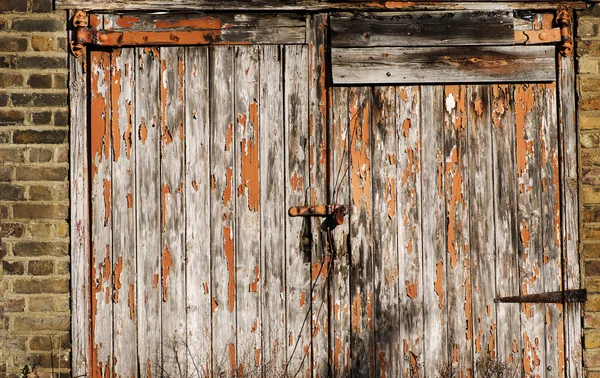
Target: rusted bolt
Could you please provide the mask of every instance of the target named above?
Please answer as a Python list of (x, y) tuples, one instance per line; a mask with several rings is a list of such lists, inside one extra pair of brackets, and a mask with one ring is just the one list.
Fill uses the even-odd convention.
[(100, 34), (98, 38), (100, 42), (106, 42), (108, 38), (105, 34)]
[(545, 41), (547, 38), (547, 33), (545, 32), (540, 32), (538, 37), (541, 41)]
[(313, 208), (312, 206), (308, 208), (308, 212), (310, 213), (314, 213), (315, 211), (314, 206)]
[(387, 72), (386, 75), (388, 77), (392, 76), (391, 75), (391, 72)]

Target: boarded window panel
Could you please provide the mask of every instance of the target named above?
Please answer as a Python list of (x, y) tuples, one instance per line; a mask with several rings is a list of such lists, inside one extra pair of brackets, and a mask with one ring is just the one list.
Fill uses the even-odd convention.
[(482, 47), (460, 47), (395, 48), (391, 47), (357, 48), (332, 48), (332, 75), (334, 84), (379, 84), (402, 83), (450, 83), (483, 82), (499, 83), (504, 82), (531, 82), (556, 80), (555, 46), (536, 46)]

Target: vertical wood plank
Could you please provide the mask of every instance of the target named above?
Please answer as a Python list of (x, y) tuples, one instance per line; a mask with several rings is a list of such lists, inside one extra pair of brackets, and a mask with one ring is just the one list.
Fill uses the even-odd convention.
[[(307, 41), (309, 52), (309, 120), (310, 156), (309, 160), (310, 176), (311, 204), (316, 205), (326, 203), (328, 194), (327, 179), (328, 160), (327, 155), (327, 116), (326, 112), (327, 102), (325, 82), (326, 78), (326, 63), (325, 50), (327, 42), (328, 18), (326, 14), (307, 15)], [(329, 370), (328, 365), (328, 349), (329, 331), (327, 323), (328, 290), (327, 279), (331, 262), (329, 252), (325, 250), (327, 243), (327, 234), (322, 232), (320, 222), (311, 222), (312, 230), (312, 246), (311, 261), (312, 265), (311, 280), (316, 282), (310, 295), (312, 308), (311, 329), (312, 342), (311, 347), (313, 376), (327, 376)]]
[[(304, 46), (285, 46), (284, 91), (285, 132), (286, 186), (286, 209), (291, 206), (309, 204), (309, 169), (308, 98), (308, 49)], [(305, 322), (306, 317), (310, 315), (310, 242), (310, 218), (287, 218), (286, 223), (286, 311), (287, 355), (288, 363), (286, 367), (287, 374), (311, 375), (310, 351), (310, 319)]]
[[(518, 203), (519, 243), (521, 294), (538, 293), (543, 291), (543, 283), (541, 275), (542, 263), (542, 244), (540, 220), (540, 201), (541, 175), (539, 129), (538, 122), (541, 115), (535, 103), (536, 92), (539, 88), (535, 85), (524, 84), (515, 86), (516, 140), (516, 159), (519, 190)], [(523, 341), (523, 365), (525, 378), (544, 374), (545, 360), (545, 339), (544, 335), (545, 311), (545, 304), (521, 304), (521, 318)]]
[(90, 110), (91, 126), (90, 148), (91, 158), (91, 220), (92, 250), (91, 263), (92, 267), (91, 278), (93, 283), (91, 297), (91, 365), (89, 374), (93, 377), (100, 377), (112, 374), (112, 330), (112, 262), (112, 226), (111, 205), (112, 201), (111, 170), (112, 154), (110, 132), (110, 121), (111, 117), (110, 106), (110, 70), (111, 58), (110, 53), (93, 51), (91, 55), (90, 79), (91, 91), (91, 106)]
[(397, 189), (398, 236), (399, 306), (401, 317), (399, 333), (402, 340), (402, 376), (409, 377), (413, 374), (421, 374), (419, 364), (424, 353), (423, 344), (424, 333), (423, 324), (424, 319), (423, 314), (424, 297), (423, 262), (421, 208), (421, 147), (421, 118), (420, 87), (401, 86), (396, 88), (397, 172), (398, 172)]
[(235, 214), (234, 186), (235, 188), (233, 131), (234, 120), (234, 47), (224, 46), (222, 47), (212, 47), (210, 51), (210, 113), (211, 135), (210, 155), (211, 167), (211, 223), (212, 299), (211, 303), (212, 313), (212, 349), (213, 377), (224, 373), (233, 374), (236, 370), (236, 290), (234, 226)]
[(445, 202), (444, 198), (445, 188), (443, 177), (444, 162), (443, 117), (443, 86), (422, 86), (421, 91), (421, 112), (422, 148), (421, 152), (422, 172), (422, 196), (421, 200), (422, 222), (423, 276), (424, 300), (424, 349), (423, 358), (425, 374), (429, 376), (437, 376), (441, 367), (447, 366), (446, 294), (447, 290), (446, 273), (446, 251)]
[(111, 107), (112, 111), (111, 126), (111, 133), (113, 153), (112, 174), (112, 215), (114, 232), (113, 237), (113, 261), (114, 283), (113, 308), (114, 344), (113, 348), (114, 360), (114, 372), (115, 376), (133, 377), (137, 376), (137, 345), (131, 341), (137, 339), (137, 331), (135, 315), (136, 299), (136, 279), (135, 210), (133, 206), (135, 195), (135, 151), (133, 143), (137, 135), (134, 129), (135, 119), (132, 109), (135, 109), (135, 84), (134, 80), (135, 58), (135, 49), (113, 50), (111, 66)]
[(471, 267), (469, 231), (470, 227), (470, 207), (469, 194), (470, 182), (468, 134), (467, 129), (467, 87), (463, 85), (445, 86), (444, 101), (444, 139), (445, 173), (444, 171), (447, 220), (447, 271), (448, 293), (448, 351), (451, 364), (459, 376), (467, 377), (473, 374), (472, 348), (473, 332)]
[[(559, 159), (558, 146), (557, 119), (556, 83), (540, 85), (537, 100), (540, 108), (541, 118), (540, 126), (541, 156), (541, 178), (542, 182), (541, 203), (541, 225), (543, 252), (542, 272), (544, 292), (559, 291), (562, 287), (562, 279), (561, 236)], [(547, 304), (545, 307), (546, 371), (563, 378), (565, 372), (564, 359), (564, 328), (562, 314), (562, 304)]]
[(238, 182), (236, 200), (236, 239), (241, 241), (236, 248), (237, 318), (237, 365), (239, 375), (254, 374), (261, 368), (261, 352), (260, 289), (262, 285), (260, 267), (260, 192), (259, 151), (261, 144), (259, 137), (260, 122), (259, 117), (259, 48), (255, 46), (236, 46), (235, 51), (235, 109), (236, 119), (234, 140), (235, 144), (236, 177)]
[(286, 361), (285, 310), (285, 277), (285, 185), (284, 174), (285, 170), (284, 147), (286, 142), (284, 138), (283, 97), (282, 46), (262, 46), (262, 59), (260, 63), (260, 103), (264, 105), (259, 108), (259, 117), (261, 124), (259, 135), (261, 146), (259, 159), (262, 163), (260, 172), (261, 192), (261, 248), (262, 296), (263, 362), (266, 375), (278, 376), (282, 374)]
[(210, 168), (209, 151), (210, 145), (209, 94), (208, 63), (208, 47), (189, 47), (185, 48), (184, 77), (186, 95), (185, 100), (185, 171), (186, 255), (185, 273), (186, 277), (187, 330), (186, 337), (188, 361), (187, 370), (189, 376), (200, 377), (209, 375), (211, 371), (211, 273), (210, 238), (211, 219), (210, 204)]
[[(494, 198), (496, 261), (496, 280), (497, 296), (512, 296), (519, 292), (518, 244), (517, 215), (517, 188), (515, 142), (515, 112), (513, 95), (514, 87), (507, 85), (492, 85), (492, 143), (494, 174)], [(496, 348), (498, 360), (508, 363), (516, 371), (521, 372), (523, 368), (521, 355), (522, 339), (520, 326), (519, 305), (515, 304), (504, 303), (496, 305), (497, 317), (497, 344)]]
[(398, 351), (400, 347), (399, 328), (399, 322), (402, 318), (398, 311), (398, 282), (397, 203), (396, 189), (397, 185), (396, 160), (397, 147), (396, 122), (395, 112), (396, 106), (395, 87), (374, 87), (373, 92), (371, 128), (372, 126), (372, 139), (373, 205), (373, 218), (374, 282), (374, 304), (375, 372), (376, 377), (396, 377), (400, 375), (402, 356)]
[(70, 127), (70, 192), (71, 206), (70, 227), (71, 259), (71, 317), (72, 321), (71, 338), (71, 371), (73, 376), (81, 376), (87, 374), (91, 358), (89, 345), (90, 331), (89, 317), (90, 311), (90, 285), (91, 281), (89, 276), (91, 259), (90, 248), (90, 211), (88, 155), (88, 81), (84, 69), (87, 59), (78, 59), (70, 53), (69, 58), (69, 97), (70, 105), (69, 109)]
[(136, 101), (135, 114), (137, 133), (134, 150), (136, 163), (135, 201), (136, 217), (137, 273), (137, 282), (138, 362), (141, 377), (147, 378), (159, 374), (161, 343), (161, 324), (160, 261), (161, 241), (160, 234), (160, 135), (159, 112), (159, 83), (160, 61), (159, 50), (155, 48), (137, 48), (138, 62), (135, 75), (136, 79)]
[(351, 194), (350, 212), (349, 214), (351, 247), (350, 262), (351, 312), (351, 344), (352, 368), (353, 374), (363, 377), (374, 376), (375, 371), (374, 351), (373, 304), (373, 253), (371, 219), (372, 211), (371, 140), (371, 93), (369, 87), (357, 87), (351, 89), (349, 97), (350, 137), (349, 153), (350, 157), (349, 175)]
[(490, 87), (481, 85), (468, 86), (468, 120), (469, 188), (470, 230), (469, 235), (472, 284), (473, 334), (473, 354), (475, 359), (474, 363), (477, 371), (479, 359), (495, 360), (496, 330), (496, 309), (493, 300), (496, 293), (495, 282), (495, 248), (493, 206), (493, 174), (491, 140), (491, 118)]
[[(349, 223), (346, 218), (344, 223), (335, 229), (333, 235), (333, 248), (335, 253), (330, 281), (332, 305), (330, 317), (331, 337), (330, 348), (333, 377), (345, 377), (350, 375), (350, 309), (349, 286)], [(349, 145), (348, 89), (344, 87), (334, 87), (329, 92), (331, 97), (330, 122), (331, 160), (332, 172), (331, 187), (332, 203), (350, 204), (348, 175), (349, 163), (348, 149)]]
[(185, 274), (185, 216), (184, 212), (185, 200), (184, 186), (185, 178), (184, 107), (184, 51), (182, 46), (171, 48), (161, 48), (160, 101), (161, 121), (161, 209), (162, 252), (161, 259), (162, 317), (162, 370), (164, 375), (185, 374), (186, 361), (185, 348), (182, 344), (186, 339)]
[[(564, 289), (577, 289), (581, 287), (581, 274), (580, 270), (578, 200), (579, 187), (578, 182), (578, 172), (581, 166), (578, 162), (576, 112), (576, 98), (574, 54), (558, 57), (558, 88), (559, 143), (561, 163), (561, 216), (563, 261)], [(582, 306), (578, 303), (567, 304), (565, 311), (566, 372), (568, 377), (578, 377), (583, 375), (582, 332), (581, 324)], [(567, 10), (571, 20), (575, 19), (573, 10)], [(572, 23), (569, 28), (570, 35), (575, 35), (574, 27)]]

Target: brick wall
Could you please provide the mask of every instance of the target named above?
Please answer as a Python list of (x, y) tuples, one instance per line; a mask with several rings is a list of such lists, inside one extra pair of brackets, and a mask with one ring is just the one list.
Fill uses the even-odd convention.
[(18, 377), (26, 366), (30, 369), (35, 365), (39, 377), (49, 377), (52, 369), (67, 373), (70, 362), (68, 353), (70, 321), (69, 313), (68, 198), (67, 58), (65, 12), (52, 12), (52, 0), (0, 0), (0, 214), (3, 263), (1, 268), (0, 315), (4, 317), (0, 331), (4, 345), (0, 352), (0, 376)]

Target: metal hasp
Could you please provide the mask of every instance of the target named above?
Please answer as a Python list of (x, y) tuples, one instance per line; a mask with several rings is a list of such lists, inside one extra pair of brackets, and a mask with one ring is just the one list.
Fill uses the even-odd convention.
[(288, 213), (289, 217), (324, 217), (326, 218), (321, 227), (324, 230), (332, 230), (339, 225), (343, 224), (344, 217), (349, 211), (348, 205), (333, 204), (335, 205), (300, 206), (293, 206), (289, 208)]
[(585, 302), (587, 299), (587, 289), (579, 289), (575, 290), (569, 290), (531, 294), (516, 296), (494, 298), (494, 303), (560, 303), (581, 302)]

